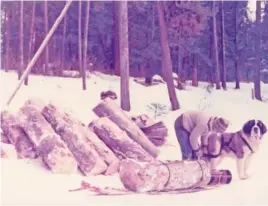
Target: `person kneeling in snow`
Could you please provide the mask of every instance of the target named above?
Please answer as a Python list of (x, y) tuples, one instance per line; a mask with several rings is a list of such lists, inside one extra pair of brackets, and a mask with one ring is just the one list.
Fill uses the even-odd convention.
[[(227, 128), (229, 124), (229, 121), (221, 117), (211, 116), (201, 111), (187, 111), (179, 116), (176, 120), (174, 124), (177, 139), (179, 143), (181, 148), (182, 158), (184, 160), (189, 160), (200, 159), (206, 151), (207, 144), (208, 146), (208, 141), (207, 137), (210, 132), (223, 133)], [(202, 142), (200, 147), (199, 142)]]

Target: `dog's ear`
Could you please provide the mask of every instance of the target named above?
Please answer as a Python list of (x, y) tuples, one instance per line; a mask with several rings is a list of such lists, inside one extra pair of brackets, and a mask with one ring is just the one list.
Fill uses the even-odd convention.
[(244, 133), (250, 135), (251, 134), (251, 130), (252, 128), (255, 124), (255, 120), (250, 120), (248, 121), (243, 125), (243, 129), (242, 129)]
[(259, 120), (258, 123), (258, 127), (259, 125), (262, 135), (263, 135), (267, 132), (267, 128), (263, 122)]

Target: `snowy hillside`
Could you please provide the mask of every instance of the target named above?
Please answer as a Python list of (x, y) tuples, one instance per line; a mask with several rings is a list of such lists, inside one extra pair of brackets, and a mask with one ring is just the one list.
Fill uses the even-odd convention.
[[(218, 189), (190, 194), (168, 195), (150, 195), (106, 196), (92, 196), (91, 192), (83, 191), (71, 193), (67, 190), (79, 187), (82, 179), (100, 187), (110, 186), (120, 188), (122, 187), (118, 176), (107, 177), (103, 176), (93, 177), (84, 177), (80, 174), (68, 175), (52, 175), (48, 170), (44, 168), (40, 161), (1, 159), (1, 200), (3, 205), (13, 204), (24, 205), (54, 204), (59, 205), (69, 204), (96, 205), (103, 204), (107, 205), (130, 204), (154, 205), (193, 204), (268, 204), (268, 169), (267, 165), (268, 151), (268, 134), (264, 139), (259, 152), (256, 156), (250, 169), (251, 177), (247, 180), (239, 180), (236, 173), (234, 160), (225, 160), (221, 167), (233, 171), (233, 182), (229, 185)], [(222, 115), (232, 121), (228, 131), (238, 131), (247, 120), (255, 118), (261, 119), (267, 126), (268, 122), (268, 102), (262, 102), (251, 100), (251, 89), (254, 84), (241, 84), (241, 90), (234, 90), (234, 83), (228, 83), (228, 91), (217, 91), (213, 89), (211, 93), (206, 90), (207, 83), (200, 83), (199, 89), (188, 85), (185, 91), (177, 91), (178, 98), (182, 106), (181, 110), (173, 112), (168, 110), (170, 105), (166, 85), (162, 84), (150, 87), (144, 87), (130, 79), (131, 113), (136, 114), (146, 113), (154, 118), (156, 112), (149, 108), (149, 105), (157, 103), (162, 106), (166, 106), (162, 115), (157, 117), (165, 122), (169, 129), (169, 137), (167, 145), (162, 147), (159, 158), (163, 160), (181, 159), (180, 152), (173, 127), (174, 120), (183, 111), (189, 109), (205, 110), (214, 114)], [(16, 111), (26, 100), (32, 97), (39, 97), (46, 101), (50, 101), (61, 106), (87, 124), (97, 116), (90, 110), (99, 103), (101, 90), (114, 90), (120, 97), (120, 82), (118, 77), (104, 75), (97, 73), (87, 80), (87, 90), (83, 92), (81, 79), (77, 79), (35, 76), (29, 76), (29, 86), (23, 86), (14, 99), (10, 106), (10, 110)], [(17, 84), (17, 75), (11, 72), (9, 73), (1, 72), (1, 92), (0, 97), (2, 107)], [(267, 101), (268, 98), (268, 85), (262, 84), (262, 93)]]

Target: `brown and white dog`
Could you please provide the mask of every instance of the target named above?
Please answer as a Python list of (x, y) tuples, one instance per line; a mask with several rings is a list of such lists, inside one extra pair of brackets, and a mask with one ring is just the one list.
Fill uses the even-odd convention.
[(253, 155), (258, 151), (263, 135), (267, 132), (267, 128), (261, 120), (249, 120), (244, 124), (242, 129), (234, 133), (225, 133), (221, 134), (211, 133), (208, 138), (207, 154), (204, 154), (210, 164), (211, 170), (215, 169), (225, 157), (230, 157), (236, 159), (237, 165), (237, 171), (240, 179), (248, 179), (248, 174), (247, 172)]

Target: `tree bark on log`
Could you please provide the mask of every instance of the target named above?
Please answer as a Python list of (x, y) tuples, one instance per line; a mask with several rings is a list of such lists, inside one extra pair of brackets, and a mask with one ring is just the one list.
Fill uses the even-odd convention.
[(154, 158), (141, 147), (141, 145), (134, 141), (128, 136), (126, 132), (122, 130), (113, 122), (107, 117), (103, 117), (96, 120), (90, 123), (89, 127), (91, 127), (101, 140), (113, 150), (116, 155), (122, 158), (129, 158), (134, 159), (140, 161), (146, 161), (150, 162), (155, 160)]
[(112, 121), (119, 126), (122, 130), (126, 131), (130, 138), (131, 138), (138, 143), (149, 153), (154, 157), (158, 156), (159, 152), (158, 148), (150, 141), (140, 129), (124, 112), (112, 99), (108, 98), (106, 98), (99, 104), (94, 108), (93, 107), (93, 112), (100, 117), (104, 117), (106, 116)]
[(25, 104), (20, 108), (19, 115), (19, 121), (22, 127), (31, 140), (35, 147), (38, 154), (43, 160), (44, 163), (50, 168), (53, 173), (73, 173), (77, 171), (77, 163), (74, 157), (65, 144), (61, 139), (59, 135), (56, 134), (51, 126), (42, 115), (41, 112), (42, 109), (38, 109), (38, 106), (32, 103), (30, 104)]
[(5, 134), (3, 132), (1, 128), (0, 129), (1, 140), (0, 140), (2, 143), (11, 144), (9, 140)]
[(14, 145), (18, 154), (19, 159), (20, 158), (32, 158), (32, 159), (37, 157), (37, 155), (33, 144), (27, 135), (24, 131), (20, 126), (19, 123), (14, 115), (7, 111), (3, 111), (1, 114), (1, 128), (3, 132), (3, 135), (7, 137), (10, 143)]
[(172, 191), (177, 190), (188, 189), (208, 185), (211, 179), (210, 169), (208, 164), (203, 161), (172, 161), (164, 163), (159, 162), (151, 163), (141, 163), (130, 159), (126, 159), (121, 161), (120, 167), (119, 171), (120, 179), (126, 189), (136, 192), (164, 191)]
[(168, 135), (168, 130), (167, 128), (162, 121), (159, 122), (154, 124), (150, 126), (142, 128), (142, 130), (144, 133), (150, 140), (155, 146), (162, 146), (166, 141), (166, 139)]
[(111, 175), (117, 172), (118, 172), (119, 168), (120, 161), (110, 148), (102, 141), (101, 141), (95, 133), (89, 128), (83, 127), (83, 133), (84, 131), (86, 136), (94, 145), (96, 150), (103, 159), (107, 165), (108, 166), (104, 174), (105, 175)]
[(57, 134), (61, 136), (62, 139), (66, 144), (74, 156), (78, 164), (79, 168), (84, 175), (96, 175), (101, 174), (106, 171), (107, 167), (106, 163), (104, 161), (100, 156), (95, 149), (94, 145), (87, 139), (85, 135), (82, 131), (81, 124), (73, 119), (67, 114), (63, 112), (58, 108), (51, 104), (49, 104), (43, 108), (42, 113), (45, 118), (51, 125)]

